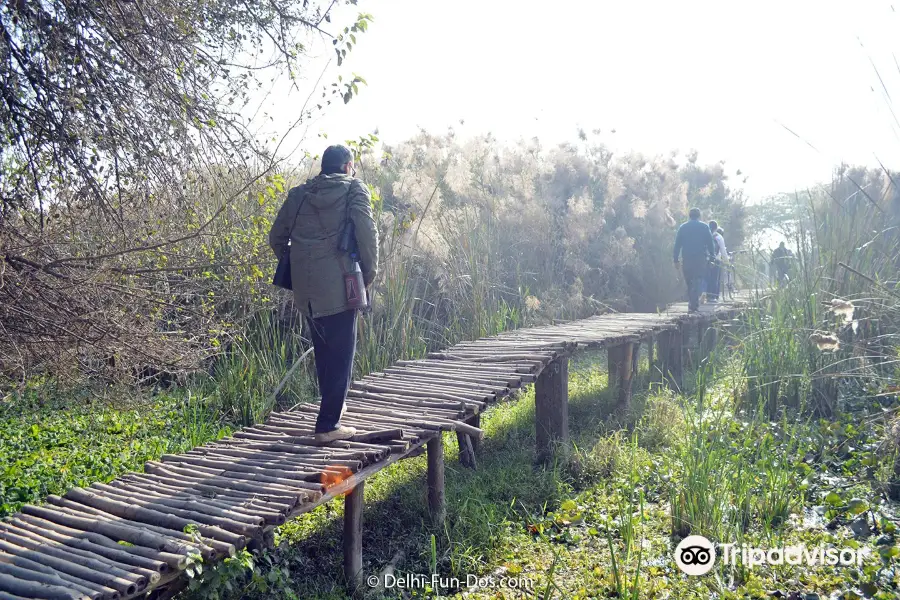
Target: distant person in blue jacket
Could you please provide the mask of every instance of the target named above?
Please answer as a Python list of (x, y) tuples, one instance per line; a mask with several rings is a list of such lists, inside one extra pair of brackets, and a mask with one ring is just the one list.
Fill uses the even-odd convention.
[(707, 223), (701, 221), (701, 212), (699, 208), (692, 208), (689, 213), (690, 220), (684, 223), (679, 227), (675, 241), (673, 255), (675, 267), (679, 267), (679, 255), (683, 260), (682, 269), (687, 287), (689, 312), (699, 312), (700, 287), (708, 273), (710, 261), (714, 259), (716, 250), (711, 231)]

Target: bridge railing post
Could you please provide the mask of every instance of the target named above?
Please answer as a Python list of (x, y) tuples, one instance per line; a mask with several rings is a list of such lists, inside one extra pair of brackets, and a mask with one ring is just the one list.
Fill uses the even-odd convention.
[(563, 356), (555, 359), (542, 370), (535, 383), (535, 422), (537, 459), (542, 462), (548, 462), (554, 457), (557, 447), (563, 446), (568, 443), (568, 356)]

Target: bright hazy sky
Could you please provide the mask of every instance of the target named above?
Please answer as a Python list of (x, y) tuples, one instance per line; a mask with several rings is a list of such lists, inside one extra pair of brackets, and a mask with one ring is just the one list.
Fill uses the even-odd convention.
[[(654, 154), (697, 148), (702, 162), (725, 161), (733, 186), (749, 175), (744, 188), (753, 200), (780, 191), (791, 191), (829, 178), (832, 167), (840, 161), (876, 164), (875, 155), (887, 166), (900, 169), (900, 16), (889, 0), (817, 1), (715, 1), (561, 0), (535, 2), (527, 0), (359, 0), (359, 6), (340, 9), (335, 24), (364, 10), (376, 18), (340, 71), (332, 61), (325, 80), (356, 71), (369, 82), (346, 107), (341, 103), (309, 127), (304, 147), (317, 154), (326, 143), (315, 136), (324, 130), (332, 143), (377, 130), (388, 144), (414, 135), (420, 126), (439, 134), (452, 125), (463, 136), (488, 132), (507, 140), (539, 136), (545, 144), (575, 139), (577, 128), (602, 129), (602, 140), (614, 148)], [(276, 120), (293, 121), (306, 95), (294, 93), (280, 99)], [(306, 76), (313, 82), (332, 53), (323, 43)], [(885, 83), (887, 95), (873, 67), (873, 61)]]

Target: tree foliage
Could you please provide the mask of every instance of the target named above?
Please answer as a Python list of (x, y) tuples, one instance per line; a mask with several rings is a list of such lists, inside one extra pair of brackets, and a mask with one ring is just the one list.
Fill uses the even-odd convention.
[(537, 139), (508, 145), (486, 136), (460, 141), (452, 132), (441, 137), (423, 132), (411, 140), (388, 148), (386, 158), (371, 163), (385, 206), (388, 232), (396, 231), (396, 249), (386, 248), (385, 256), (405, 253), (425, 264), (437, 296), (428, 299), (435, 306), (442, 306), (441, 294), (458, 288), (453, 297), (501, 295), (509, 303), (523, 307), (526, 295), (532, 297), (531, 306), (540, 305), (543, 317), (570, 318), (595, 313), (608, 307), (650, 310), (678, 298), (682, 291), (670, 258), (676, 225), (687, 216), (688, 208), (697, 205), (727, 228), (731, 245), (740, 245), (743, 228), (742, 197), (730, 188), (722, 165), (700, 166), (693, 161), (676, 161), (677, 155), (649, 157), (636, 153), (616, 154), (593, 137), (585, 136), (582, 142), (546, 148)]
[[(265, 83), (284, 74), (295, 83), (307, 67), (308, 47), (324, 36), (341, 59), (372, 18), (362, 13), (336, 37), (327, 32), (336, 0), (268, 0), (258, 3), (223, 0), (13, 0), (0, 7), (0, 287), (3, 368), (47, 361), (49, 347), (106, 364), (143, 362), (177, 368), (184, 357), (208, 347), (211, 332), (222, 329), (221, 285), (259, 274), (260, 240), (246, 238), (258, 234), (271, 202), (284, 183), (275, 176), (279, 145), (259, 136), (258, 104), (265, 100)], [(355, 76), (345, 84), (323, 85), (320, 107), (353, 96), (361, 79)], [(292, 116), (295, 125), (319, 108), (302, 106)], [(200, 312), (203, 318), (185, 319), (184, 312)]]

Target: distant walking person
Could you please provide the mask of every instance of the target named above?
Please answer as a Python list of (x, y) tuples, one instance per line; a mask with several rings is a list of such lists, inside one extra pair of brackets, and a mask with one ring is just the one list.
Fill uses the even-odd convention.
[(720, 259), (721, 277), (723, 284), (723, 288), (727, 297), (733, 299), (734, 295), (735, 276), (732, 261), (732, 253), (727, 251), (725, 239), (725, 232), (723, 228), (719, 227), (717, 232), (722, 238), (722, 244), (719, 248), (720, 253), (719, 257)]
[[(315, 428), (315, 439), (321, 443), (351, 438), (357, 430), (340, 424), (351, 379), (356, 345), (357, 297), (351, 292), (352, 282), (347, 284), (348, 272), (352, 276), (358, 263), (367, 289), (375, 278), (378, 261), (378, 234), (371, 207), (370, 193), (365, 184), (356, 178), (350, 150), (341, 144), (327, 147), (323, 154), (321, 174), (291, 189), (269, 233), (269, 244), (278, 258), (286, 251), (290, 252), (290, 269), (295, 304), (307, 319), (314, 347), (317, 377), (322, 400)], [(348, 230), (355, 233), (355, 254), (338, 249)]]
[(707, 301), (711, 303), (717, 303), (718, 301), (721, 284), (721, 267), (727, 260), (727, 251), (725, 247), (724, 238), (719, 232), (718, 223), (714, 220), (709, 221), (709, 228), (712, 235), (715, 246), (715, 251), (714, 262), (709, 266), (706, 290)]
[(690, 312), (695, 312), (699, 310), (700, 286), (707, 274), (709, 262), (715, 255), (716, 251), (712, 235), (708, 225), (700, 220), (701, 212), (699, 208), (692, 208), (689, 214), (690, 220), (682, 224), (679, 228), (676, 236), (673, 255), (675, 266), (679, 266), (679, 254), (683, 259), (682, 269), (687, 287)]
[(788, 274), (793, 254), (786, 246), (783, 240), (779, 246), (772, 253), (770, 264), (770, 269), (774, 270), (777, 275), (776, 283), (780, 284), (785, 282), (789, 279)]

